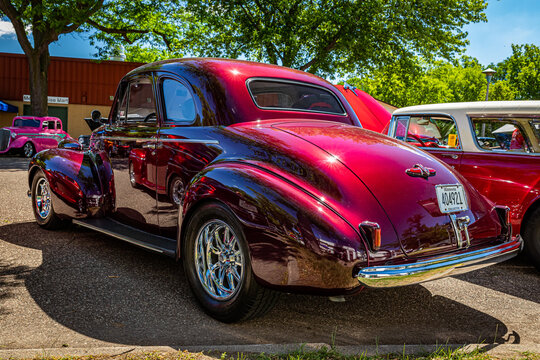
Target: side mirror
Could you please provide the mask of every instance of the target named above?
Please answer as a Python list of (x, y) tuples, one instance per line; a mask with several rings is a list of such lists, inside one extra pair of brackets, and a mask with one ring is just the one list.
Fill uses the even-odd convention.
[(100, 111), (96, 109), (91, 112), (91, 116), (92, 120), (97, 121), (95, 122), (100, 122), (102, 116)]

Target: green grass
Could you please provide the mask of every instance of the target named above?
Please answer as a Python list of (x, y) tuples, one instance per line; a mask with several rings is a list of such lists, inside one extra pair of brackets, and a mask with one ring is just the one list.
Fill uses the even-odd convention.
[(512, 357), (506, 358), (494, 357), (480, 350), (476, 350), (469, 352), (462, 351), (461, 349), (451, 349), (442, 347), (431, 353), (409, 354), (405, 353), (405, 346), (402, 354), (388, 354), (372, 356), (358, 355), (346, 355), (339, 353), (336, 349), (324, 347), (315, 351), (306, 351), (302, 348), (296, 351), (286, 354), (272, 355), (264, 354), (242, 353), (237, 354), (217, 353), (191, 353), (186, 351), (172, 352), (156, 352), (136, 354), (124, 354), (111, 356), (107, 355), (72, 357), (36, 357), (31, 360), (209, 360), (213, 359), (226, 360), (504, 360), (508, 359), (523, 360), (540, 360), (540, 354), (525, 352)]

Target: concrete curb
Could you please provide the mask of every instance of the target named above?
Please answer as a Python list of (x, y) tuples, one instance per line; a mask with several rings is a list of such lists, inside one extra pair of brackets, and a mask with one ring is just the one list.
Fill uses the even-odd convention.
[[(323, 347), (330, 348), (330, 344), (320, 343), (308, 343), (304, 344), (264, 344), (242, 345), (174, 346), (121, 346), (86, 348), (11, 349), (0, 349), (0, 359), (32, 359), (38, 357), (56, 357), (102, 355), (112, 356), (133, 355), (154, 352), (161, 352), (166, 353), (184, 351), (195, 353), (203, 352), (217, 354), (217, 358), (223, 353), (231, 354), (240, 353), (255, 353), (278, 354), (293, 352), (301, 348), (305, 351), (316, 351)], [(450, 344), (442, 345), (367, 345), (335, 346), (338, 352), (347, 355), (363, 355), (368, 356), (389, 354), (406, 355), (434, 352), (439, 349), (454, 349), (462, 348), (465, 353), (480, 349), (493, 356), (504, 358), (512, 358), (520, 356), (523, 352), (528, 352), (540, 354), (540, 344), (472, 344), (466, 345)]]

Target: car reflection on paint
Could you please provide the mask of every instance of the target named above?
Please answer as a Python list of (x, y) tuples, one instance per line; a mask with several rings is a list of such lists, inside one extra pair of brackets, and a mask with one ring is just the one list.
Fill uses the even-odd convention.
[[(92, 133), (90, 150), (68, 149), (69, 144), (39, 154), (31, 161), (28, 174), (36, 223), (45, 228), (59, 228), (69, 221), (116, 237), (155, 252), (183, 260), (185, 274), (196, 298), (207, 313), (224, 322), (238, 321), (262, 315), (272, 307), (279, 291), (339, 296), (357, 293), (364, 287), (384, 287), (408, 285), (478, 268), (513, 257), (521, 248), (521, 238), (511, 236), (507, 221), (507, 208), (493, 206), (457, 174), (427, 154), (391, 138), (361, 129), (359, 121), (346, 99), (334, 86), (314, 75), (277, 66), (221, 59), (182, 59), (149, 64), (132, 71), (121, 80), (108, 120)], [(444, 203), (439, 199), (459, 197), (465, 201)]]

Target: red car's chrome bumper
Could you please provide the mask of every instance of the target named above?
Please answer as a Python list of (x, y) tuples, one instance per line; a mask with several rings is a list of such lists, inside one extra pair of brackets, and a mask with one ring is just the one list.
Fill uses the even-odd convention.
[(498, 245), (484, 248), (463, 253), (436, 257), (421, 261), (409, 264), (393, 265), (385, 265), (362, 268), (356, 276), (359, 282), (364, 285), (370, 287), (394, 287), (408, 285), (432, 280), (443, 277), (464, 273), (507, 260), (517, 255), (523, 246), (523, 242), (519, 234), (509, 241)]

